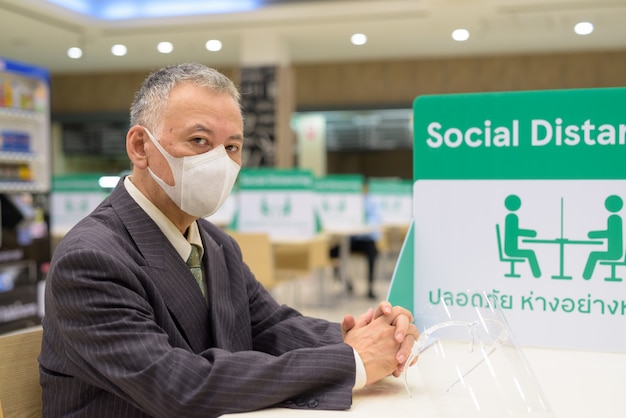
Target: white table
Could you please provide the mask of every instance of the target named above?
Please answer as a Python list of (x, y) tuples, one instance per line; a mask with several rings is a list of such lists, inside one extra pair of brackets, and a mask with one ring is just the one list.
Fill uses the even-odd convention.
[[(554, 413), (557, 418), (626, 418), (626, 353), (604, 353), (532, 348), (522, 348), (533, 370)], [(347, 416), (381, 418), (391, 417), (396, 418), (440, 418), (435, 413), (425, 392), (425, 385), (418, 373), (409, 373), (410, 385), (414, 396), (409, 398), (404, 388), (403, 379), (387, 378), (354, 394), (352, 409), (345, 411), (301, 410), (274, 408), (229, 416), (238, 418), (289, 417), (327, 418)]]

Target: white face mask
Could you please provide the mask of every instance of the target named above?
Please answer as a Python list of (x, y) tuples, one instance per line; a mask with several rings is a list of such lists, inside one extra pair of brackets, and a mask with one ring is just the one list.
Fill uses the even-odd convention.
[(241, 167), (229, 157), (223, 145), (205, 153), (191, 156), (177, 157), (171, 156), (159, 143), (148, 130), (144, 128), (149, 137), (167, 161), (172, 172), (174, 185), (170, 186), (161, 179), (148, 167), (149, 173), (180, 209), (188, 214), (199, 218), (203, 218), (211, 215), (217, 211), (227, 198), (231, 191)]

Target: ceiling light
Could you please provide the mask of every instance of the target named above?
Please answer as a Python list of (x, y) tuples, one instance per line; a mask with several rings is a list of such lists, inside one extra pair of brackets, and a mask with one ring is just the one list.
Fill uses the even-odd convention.
[(159, 42), (157, 46), (157, 49), (160, 53), (167, 54), (172, 52), (174, 48), (173, 44), (170, 42)]
[(351, 40), (352, 44), (357, 45), (363, 45), (367, 43), (367, 36), (364, 34), (360, 33), (356, 33), (351, 36)]
[(218, 40), (210, 40), (206, 42), (205, 46), (208, 51), (215, 52), (220, 51), (222, 48), (222, 42)]
[(465, 41), (469, 39), (470, 35), (469, 31), (465, 29), (457, 29), (452, 32), (452, 39), (456, 41)]
[(581, 35), (587, 35), (592, 33), (594, 29), (594, 27), (592, 23), (588, 22), (580, 22), (575, 25), (574, 30), (576, 34)]
[(113, 45), (111, 49), (111, 53), (116, 56), (122, 56), (126, 55), (127, 51), (127, 47), (125, 45), (119, 44), (115, 44), (117, 45)]
[(82, 57), (83, 52), (81, 48), (77, 47), (72, 47), (68, 49), (67, 52), (68, 57), (72, 58), (73, 59), (78, 59)]

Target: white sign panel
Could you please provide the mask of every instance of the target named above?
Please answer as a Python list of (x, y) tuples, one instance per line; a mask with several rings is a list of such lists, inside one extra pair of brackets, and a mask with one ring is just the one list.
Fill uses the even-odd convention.
[[(415, 281), (415, 303), (417, 307), (440, 303), (445, 299), (451, 304), (468, 302), (465, 298), (481, 291), (487, 291), (498, 299), (517, 338), (529, 345), (547, 345), (618, 351), (624, 346), (626, 337), (616, 335), (612, 330), (622, 328), (626, 311), (626, 294), (623, 290), (626, 266), (623, 254), (624, 228), (621, 220), (626, 214), (622, 204), (626, 198), (626, 181), (491, 181), (462, 180), (458, 181), (418, 181), (415, 185), (416, 200), (433, 202), (433, 205), (417, 205), (415, 211), (415, 277), (424, 279)], [(611, 242), (608, 237), (614, 232), (620, 256), (617, 260), (608, 260)], [(517, 242), (517, 250), (505, 252), (506, 240)], [(612, 224), (611, 217), (620, 221)]]
[(239, 176), (238, 211), (237, 216), (236, 229), (243, 232), (266, 232), (273, 238), (301, 238), (305, 239), (313, 237), (317, 232), (314, 204), (313, 177), (309, 171), (271, 169), (252, 169), (243, 171)]
[[(526, 345), (605, 351), (626, 352), (626, 334), (618, 332), (626, 321), (626, 234), (624, 228), (626, 192), (626, 88), (612, 88), (421, 96), (414, 101), (414, 150), (413, 229), (399, 259), (390, 292), (390, 301), (401, 300), (419, 316), (429, 308), (445, 306), (467, 307), (468, 311), (486, 305), (482, 293), (502, 308), (519, 343)], [(413, 301), (401, 298), (406, 294), (414, 294)]]
[(345, 175), (332, 175), (316, 179), (315, 186), (316, 195), (315, 200), (316, 209), (317, 213), (320, 218), (323, 229), (328, 230), (342, 230), (354, 228), (362, 228), (365, 223), (365, 210), (363, 190), (363, 176), (347, 174)]

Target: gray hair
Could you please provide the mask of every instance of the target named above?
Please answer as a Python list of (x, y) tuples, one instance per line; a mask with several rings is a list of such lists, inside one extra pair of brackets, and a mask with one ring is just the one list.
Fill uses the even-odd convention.
[(231, 96), (240, 107), (240, 94), (233, 82), (226, 76), (214, 69), (198, 63), (184, 63), (165, 67), (154, 72), (147, 77), (136, 94), (130, 109), (130, 125), (144, 125), (157, 135), (161, 128), (160, 118), (167, 104), (171, 90), (181, 83), (189, 83), (199, 86), (209, 88), (219, 93), (225, 93)]

